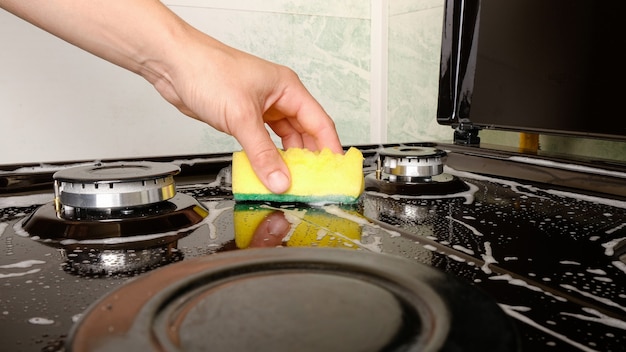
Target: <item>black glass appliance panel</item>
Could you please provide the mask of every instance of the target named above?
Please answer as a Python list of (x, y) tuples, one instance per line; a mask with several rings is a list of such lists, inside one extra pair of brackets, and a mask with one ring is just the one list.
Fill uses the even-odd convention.
[(456, 1), (448, 0), (445, 8), (438, 108), (438, 123), (448, 125), (471, 124), (478, 127), (626, 140), (626, 126), (619, 117), (625, 90), (626, 74), (621, 66), (626, 59), (622, 49), (626, 44), (626, 34), (620, 18), (626, 8), (626, 3), (615, 0), (599, 2), (590, 0), (519, 0), (511, 1), (483, 0)]

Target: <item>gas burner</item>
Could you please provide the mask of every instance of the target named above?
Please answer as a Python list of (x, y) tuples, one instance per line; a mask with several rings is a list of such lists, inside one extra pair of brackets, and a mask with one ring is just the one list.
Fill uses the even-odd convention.
[(180, 170), (176, 165), (147, 162), (101, 164), (64, 169), (53, 174), (55, 197), (54, 202), (43, 205), (22, 223), (22, 227), (28, 236), (62, 247), (78, 243), (87, 245), (91, 248), (130, 248), (150, 246), (161, 246), (177, 239), (191, 231), (208, 215), (208, 211), (190, 195), (176, 193), (174, 177)]
[(124, 163), (102, 164), (65, 169), (57, 172), (53, 175), (57, 211), (61, 217), (74, 218), (76, 209), (106, 210), (145, 206), (173, 198), (176, 193), (175, 189), (174, 176), (181, 170), (175, 165), (148, 162), (138, 162), (129, 164)]
[(106, 275), (118, 275), (133, 276), (156, 268), (168, 264), (182, 260), (184, 257), (183, 253), (176, 249), (176, 241), (163, 246), (136, 250), (130, 249), (108, 249), (102, 250), (90, 248), (83, 249), (77, 248), (66, 248), (63, 254), (65, 260), (63, 268), (66, 272), (82, 277), (89, 276), (96, 277)]
[(429, 182), (432, 177), (443, 173), (443, 158), (447, 155), (444, 151), (430, 147), (415, 146), (392, 147), (382, 150), (379, 154), (380, 158), (378, 159), (380, 164), (378, 168), (386, 178), (393, 182), (398, 181), (406, 181)]
[(490, 297), (473, 287), (431, 267), (394, 256), (376, 253), (324, 248), (264, 248), (222, 253), (172, 264), (141, 276), (118, 288), (92, 305), (70, 332), (67, 348), (77, 351), (135, 349), (139, 350), (192, 351), (212, 350), (229, 351), (265, 350), (270, 351), (375, 351), (384, 350), (455, 351), (462, 345), (464, 350), (519, 351), (519, 338), (512, 322)]
[(368, 174), (365, 178), (365, 190), (397, 195), (444, 195), (462, 192), (469, 189), (467, 185), (455, 176), (443, 173), (443, 162), (447, 152), (432, 147), (422, 146), (398, 146), (383, 149), (379, 154), (376, 172)]

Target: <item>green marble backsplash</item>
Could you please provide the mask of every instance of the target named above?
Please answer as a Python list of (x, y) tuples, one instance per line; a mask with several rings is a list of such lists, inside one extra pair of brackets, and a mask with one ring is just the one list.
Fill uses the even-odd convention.
[[(199, 28), (240, 49), (293, 68), (311, 92), (320, 102), (335, 121), (342, 143), (349, 145), (386, 142), (449, 141), (452, 137), (452, 128), (436, 124), (436, 111), (443, 9), (443, 0), (384, 0), (332, 2), (328, 1), (276, 0), (260, 4), (254, 1), (241, 0), (224, 8), (217, 6), (196, 6), (198, 1), (177, 2), (171, 7)], [(540, 136), (541, 150), (626, 161), (626, 143), (612, 142), (589, 139)], [(491, 130), (480, 133), (484, 142), (515, 147), (519, 141), (518, 134)], [(215, 148), (236, 148), (236, 144), (221, 136), (226, 145), (219, 145)], [(207, 129), (206, 142), (216, 143), (215, 132)]]
[[(226, 6), (204, 1), (170, 1), (172, 9), (200, 29), (237, 48), (288, 66), (295, 70), (310, 91), (320, 102), (335, 121), (342, 143), (347, 144), (366, 144), (374, 142), (401, 142), (450, 139), (452, 131), (449, 127), (439, 126), (435, 121), (439, 54), (443, 8), (443, 1), (345, 1), (340, 2), (274, 1), (262, 3), (241, 0)], [(206, 130), (205, 142), (218, 149), (236, 147), (212, 130)], [(386, 96), (376, 96), (375, 92), (387, 92)], [(377, 77), (372, 76), (373, 71), (382, 72)], [(214, 145), (217, 140), (227, 145)], [(377, 60), (372, 56), (381, 56), (383, 60)], [(375, 111), (371, 106), (383, 106)], [(373, 23), (381, 25), (374, 29)]]

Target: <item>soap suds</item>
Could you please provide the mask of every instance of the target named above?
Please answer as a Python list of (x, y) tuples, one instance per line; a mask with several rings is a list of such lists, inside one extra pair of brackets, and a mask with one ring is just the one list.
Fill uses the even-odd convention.
[(27, 207), (35, 205), (40, 205), (48, 203), (54, 200), (54, 193), (44, 193), (42, 194), (36, 194), (20, 196), (14, 196), (0, 197), (0, 209), (12, 207)]
[(624, 307), (608, 299), (601, 297), (599, 297), (590, 293), (581, 290), (571, 285), (565, 284), (561, 284), (560, 286), (566, 289), (576, 292), (585, 297), (593, 299), (599, 302), (608, 306), (614, 307), (626, 312), (626, 307)]
[(47, 318), (39, 317), (33, 317), (28, 320), (29, 323), (36, 325), (51, 325), (55, 323), (55, 321)]
[(8, 226), (8, 223), (0, 223), (0, 236), (1, 238), (4, 233), (4, 232)]
[(583, 307), (582, 310), (589, 314), (593, 315), (595, 316), (588, 316), (580, 314), (576, 314), (564, 312), (560, 312), (563, 315), (569, 316), (577, 318), (581, 320), (588, 321), (601, 324), (619, 329), (626, 330), (626, 322), (606, 315), (601, 313), (594, 309), (586, 307)]
[(41, 271), (41, 269), (37, 268), (38, 269), (33, 269), (25, 272), (17, 273), (0, 274), (0, 279), (16, 277), (24, 276), (37, 273)]
[(518, 307), (513, 306), (509, 306), (505, 304), (499, 304), (500, 307), (510, 316), (537, 329), (554, 337), (562, 341), (583, 351), (588, 352), (596, 352), (596, 350), (590, 348), (577, 342), (572, 340), (567, 337), (552, 330), (542, 325), (537, 323), (531, 319), (520, 313), (521, 312), (531, 310), (529, 309), (521, 309)]
[(495, 263), (499, 263), (498, 262), (493, 256), (490, 242), (484, 242), (485, 252), (484, 254), (480, 254), (484, 262), (483, 266), (481, 267), (482, 271), (486, 273), (487, 274), (491, 274), (492, 270), (489, 268), (489, 264)]
[(45, 261), (37, 260), (27, 260), (23, 261), (11, 264), (3, 265), (0, 266), (0, 269), (19, 268), (29, 268), (34, 266), (35, 265), (45, 264), (46, 262)]

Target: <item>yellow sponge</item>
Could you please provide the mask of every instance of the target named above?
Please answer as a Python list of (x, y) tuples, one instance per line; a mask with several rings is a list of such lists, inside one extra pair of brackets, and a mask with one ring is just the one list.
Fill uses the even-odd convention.
[(292, 184), (290, 188), (283, 194), (275, 194), (269, 191), (260, 181), (253, 171), (246, 154), (242, 151), (233, 153), (232, 172), (232, 190), (235, 201), (261, 201), (284, 202), (323, 203), (355, 203), (364, 189), (363, 162), (362, 152), (355, 148), (351, 148), (344, 154), (334, 154), (328, 148), (318, 152), (314, 152), (300, 148), (291, 148), (280, 152), (290, 171)]

